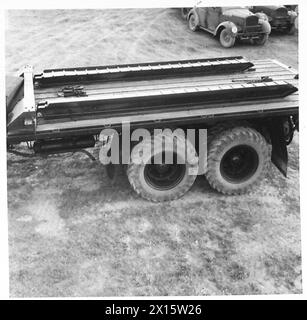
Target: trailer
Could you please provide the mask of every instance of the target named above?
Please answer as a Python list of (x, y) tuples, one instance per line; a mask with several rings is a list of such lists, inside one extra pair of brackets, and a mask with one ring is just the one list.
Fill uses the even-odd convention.
[[(110, 177), (115, 177), (119, 168), (125, 168), (130, 184), (139, 195), (152, 201), (163, 201), (176, 199), (186, 193), (195, 181), (200, 166), (199, 147), (189, 141), (188, 134), (189, 129), (207, 130), (206, 149), (206, 168), (204, 175), (213, 188), (225, 194), (241, 194), (252, 190), (263, 177), (271, 160), (286, 177), (287, 170), (287, 145), (291, 142), (294, 131), (298, 129), (298, 71), (275, 60), (265, 60), (249, 61), (241, 56), (133, 64), (55, 69), (48, 69), (35, 75), (31, 66), (26, 66), (7, 93), (7, 139), (8, 151), (14, 152), (14, 145), (27, 141), (35, 155), (68, 152), (90, 148), (97, 151), (106, 143), (101, 140), (101, 132), (106, 129), (117, 130), (122, 147), (128, 143), (130, 152), (127, 163), (110, 163), (105, 166)], [(152, 163), (152, 158), (158, 154), (151, 154), (154, 139), (172, 140), (176, 146), (175, 150), (161, 149), (163, 162), (158, 164)], [(122, 141), (123, 124), (128, 124), (131, 129), (145, 128), (151, 135), (141, 141)], [(185, 154), (193, 155), (195, 161), (182, 163), (165, 163), (165, 156), (171, 152), (177, 160)], [(136, 163), (135, 158), (140, 150), (148, 152), (147, 163)], [(179, 128), (183, 134), (174, 138), (173, 132)], [(184, 152), (179, 145), (185, 145)]]

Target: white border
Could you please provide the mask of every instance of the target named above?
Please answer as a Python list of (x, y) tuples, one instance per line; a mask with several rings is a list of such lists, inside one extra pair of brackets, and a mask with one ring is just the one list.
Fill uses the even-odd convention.
[[(1, 28), (0, 39), (1, 54), (0, 63), (1, 84), (0, 89), (1, 94), (0, 99), (1, 142), (0, 147), (0, 177), (2, 186), (0, 196), (1, 213), (0, 214), (0, 298), (4, 299), (9, 297), (8, 266), (8, 246), (7, 199), (6, 188), (7, 184), (6, 177), (6, 138), (4, 81), (5, 69), (4, 41), (5, 19), (5, 10), (10, 9), (69, 9), (73, 8), (80, 9), (86, 9), (90, 8), (95, 9), (128, 7), (132, 8), (147, 7), (189, 7), (200, 1), (182, 0), (128, 0), (124, 1), (116, 0), (109, 0), (103, 1), (99, 0), (75, 1), (51, 0), (40, 1), (36, 0), (20, 1), (9, 0), (11, 1), (2, 1), (0, 7), (0, 24)], [(302, 260), (303, 282), (303, 295), (268, 295), (234, 296), (211, 296), (201, 297), (197, 296), (173, 297), (153, 297), (156, 299), (189, 299), (212, 300), (218, 299), (225, 300), (235, 300), (240, 299), (249, 300), (272, 299), (281, 300), (306, 299), (306, 255), (306, 240), (307, 236), (306, 231), (306, 220), (305, 215), (307, 198), (302, 196), (307, 194), (306, 183), (304, 179), (306, 176), (306, 150), (305, 146), (302, 142), (306, 141), (306, 114), (307, 102), (305, 90), (300, 90), (300, 187), (301, 201), (300, 205), (301, 219)], [(306, 27), (305, 18), (299, 19), (299, 39), (300, 85), (301, 88), (306, 88), (306, 77), (307, 63), (305, 59), (306, 39)], [(267, 4), (264, 0), (243, 1), (235, 0), (230, 1), (214, 0), (203, 0), (207, 6), (238, 5), (244, 5)], [(284, 0), (285, 4), (288, 3), (299, 4), (299, 17), (306, 17), (306, 1), (301, 0), (291, 1)], [(139, 300), (152, 300), (152, 297), (117, 297), (113, 298), (102, 298), (105, 300), (113, 300), (117, 299), (126, 300), (132, 299)], [(276, 0), (269, 0), (269, 4), (279, 4), (284, 1)], [(73, 298), (64, 298), (66, 300)]]
[(0, 42), (1, 51), (0, 60), (0, 107), (0, 118), (1, 122), (0, 128), (1, 132), (0, 157), (0, 179), (1, 183), (0, 204), (1, 211), (0, 212), (0, 297), (8, 297), (9, 283), (9, 277), (8, 254), (8, 235), (7, 212), (7, 186), (6, 163), (6, 133), (5, 88), (4, 78), (5, 76), (5, 62), (4, 39), (4, 31), (3, 33), (5, 22), (4, 13), (1, 9), (0, 14), (0, 27), (1, 25)]

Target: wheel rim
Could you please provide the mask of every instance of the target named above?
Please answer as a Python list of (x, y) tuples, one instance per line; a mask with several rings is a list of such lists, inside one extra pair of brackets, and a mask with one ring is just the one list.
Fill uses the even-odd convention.
[[(144, 170), (144, 176), (145, 180), (149, 185), (155, 189), (160, 190), (169, 190), (177, 186), (183, 179), (185, 175), (186, 171), (186, 165), (182, 164), (164, 164), (165, 155), (163, 152), (162, 157), (162, 164), (146, 164)], [(173, 154), (174, 163), (176, 163), (175, 158), (177, 154)], [(152, 157), (150, 163), (153, 163), (155, 157)]]
[(229, 32), (225, 33), (224, 32), (223, 37), (224, 41), (228, 44), (231, 43), (232, 39), (233, 38)]
[(220, 166), (220, 170), (223, 178), (232, 183), (241, 183), (247, 180), (253, 176), (257, 169), (259, 164), (259, 158), (257, 152), (251, 147), (247, 145), (240, 145), (232, 148), (226, 152), (221, 161)]
[(190, 26), (191, 29), (195, 29), (196, 25), (194, 14), (193, 16), (192, 14), (189, 20)]

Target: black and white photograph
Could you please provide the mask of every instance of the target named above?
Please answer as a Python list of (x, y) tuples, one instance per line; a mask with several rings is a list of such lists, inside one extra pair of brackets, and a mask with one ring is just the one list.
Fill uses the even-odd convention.
[(167, 6), (141, 7), (115, 4), (99, 8), (9, 8), (4, 11), (5, 98), (6, 108), (2, 107), (6, 132), (5, 168), (7, 195), (7, 210), (8, 234), (9, 298), (193, 297), (197, 299), (210, 297), (303, 295), (301, 240), (299, 110), (299, 41), (301, 8), (298, 0), (294, 4), (247, 1), (240, 6), (230, 1), (219, 7), (208, 6), (205, 1), (189, 1)]

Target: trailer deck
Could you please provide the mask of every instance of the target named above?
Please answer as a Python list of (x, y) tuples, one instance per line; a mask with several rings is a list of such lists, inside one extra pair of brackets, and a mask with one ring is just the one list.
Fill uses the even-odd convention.
[[(23, 82), (19, 82), (12, 95), (6, 100), (11, 102), (7, 107), (7, 144), (11, 145), (24, 141), (35, 141), (31, 146), (35, 154), (48, 154), (78, 151), (96, 146), (99, 151), (102, 145), (96, 142), (101, 131), (106, 128), (122, 129), (122, 125), (128, 123), (132, 129), (140, 126), (148, 129), (157, 128), (207, 128), (212, 139), (208, 145), (207, 169), (199, 171), (199, 166), (204, 162), (200, 155), (193, 163), (151, 164), (152, 138), (143, 140), (136, 145), (130, 144), (133, 149), (125, 154), (128, 162), (117, 159), (105, 167), (109, 177), (114, 178), (119, 164), (128, 164), (127, 170), (128, 180), (136, 192), (148, 200), (161, 201), (176, 199), (188, 191), (194, 182), (197, 174), (205, 174), (210, 185), (215, 189), (225, 194), (241, 194), (255, 186), (255, 182), (260, 181), (270, 159), (286, 177), (288, 159), (287, 146), (291, 141), (295, 130), (298, 130), (298, 75), (296, 71), (274, 60), (260, 60), (251, 62), (241, 57), (175, 61), (134, 65), (126, 65), (46, 70), (42, 73), (33, 76), (32, 67), (26, 67), (23, 72)], [(176, 153), (176, 158), (185, 159), (186, 151), (191, 155), (200, 153), (202, 144), (196, 149), (186, 137), (180, 136), (181, 148), (171, 149), (166, 143), (163, 151), (153, 150), (159, 156)], [(145, 164), (140, 165), (134, 161), (135, 155), (144, 145), (147, 158)], [(173, 139), (172, 134), (166, 129), (167, 140)], [(195, 174), (189, 174), (191, 168)]]
[[(25, 100), (27, 101), (27, 110), (36, 118), (28, 130), (8, 130), (8, 139), (12, 141), (23, 141), (84, 134), (97, 134), (105, 127), (120, 127), (122, 123), (130, 122), (131, 126), (156, 125), (163, 123), (187, 123), (218, 121), (226, 118), (255, 117), (266, 117), (276, 115), (292, 115), (298, 113), (298, 82), (297, 71), (282, 64), (275, 60), (258, 60), (251, 63), (240, 57), (229, 58), (196, 60), (181, 62), (167, 62), (154, 65), (149, 64), (67, 69), (46, 70), (32, 79), (32, 72), (24, 73)], [(73, 87), (81, 85), (81, 96), (62, 96), (63, 87)], [(151, 76), (153, 70), (158, 70)]]

